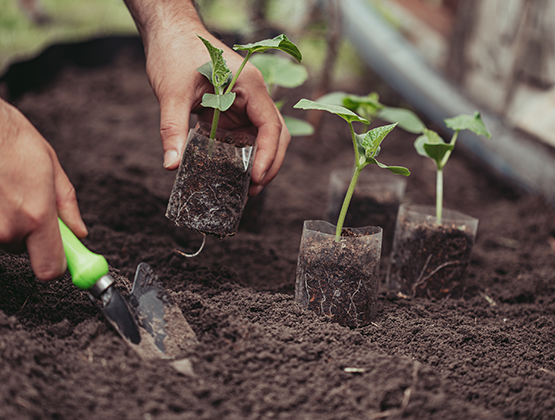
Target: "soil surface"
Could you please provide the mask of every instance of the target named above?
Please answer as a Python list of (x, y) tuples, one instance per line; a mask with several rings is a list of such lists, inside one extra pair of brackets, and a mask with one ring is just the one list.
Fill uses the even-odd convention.
[[(243, 231), (222, 241), (210, 236), (200, 256), (188, 260), (176, 251), (194, 253), (203, 240), (199, 234), (175, 226), (164, 215), (175, 174), (162, 169), (158, 104), (149, 87), (141, 56), (123, 53), (111, 64), (95, 68), (65, 67), (55, 80), (39, 91), (30, 91), (14, 102), (52, 144), (77, 191), (81, 210), (90, 232), (84, 244), (107, 257), (118, 287), (125, 294), (139, 262), (150, 263), (194, 330), (200, 343), (184, 352), (175, 368), (168, 360), (144, 360), (111, 329), (86, 295), (72, 285), (69, 275), (46, 284), (36, 281), (26, 255), (0, 254), (0, 419), (414, 419), (555, 419), (555, 211), (539, 197), (522, 193), (502, 178), (490, 173), (480, 160), (459, 147), (445, 169), (445, 206), (481, 220), (468, 274), (468, 286), (461, 300), (401, 299), (384, 289), (386, 264), (381, 265), (377, 316), (372, 324), (354, 329), (340, 326), (301, 308), (294, 300), (295, 273), (303, 220), (324, 219), (330, 171), (351, 165), (352, 154), (347, 125), (336, 116), (323, 116), (318, 138), (296, 138), (292, 142), (280, 174), (266, 190), (258, 232)], [(380, 161), (411, 168), (403, 202), (434, 204), (435, 175), (433, 163), (417, 155), (412, 146), (414, 137), (396, 128), (385, 141)], [(407, 105), (378, 79), (369, 74), (358, 91), (349, 86), (335, 86), (361, 95), (377, 89), (387, 106)], [(301, 92), (291, 92), (291, 103), (298, 99)]]

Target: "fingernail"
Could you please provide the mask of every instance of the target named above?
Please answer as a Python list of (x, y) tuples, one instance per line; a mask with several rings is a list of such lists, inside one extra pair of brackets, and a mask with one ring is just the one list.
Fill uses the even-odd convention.
[(264, 187), (260, 185), (258, 185), (254, 190), (254, 194), (255, 196), (259, 194), (263, 189)]
[(261, 184), (263, 182), (265, 177), (267, 173), (268, 172), (264, 172), (261, 176), (260, 181)]
[(164, 161), (163, 165), (166, 169), (167, 168), (173, 164), (174, 164), (177, 159), (178, 159), (178, 155), (177, 151), (173, 150), (169, 150), (165, 152), (164, 157)]

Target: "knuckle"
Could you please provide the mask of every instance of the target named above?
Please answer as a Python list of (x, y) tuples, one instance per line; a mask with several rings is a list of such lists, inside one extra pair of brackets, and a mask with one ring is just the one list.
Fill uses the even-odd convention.
[(63, 189), (57, 196), (57, 202), (58, 206), (61, 206), (65, 204), (72, 203), (77, 201), (76, 191), (74, 187), (71, 183), (68, 183)]
[(171, 122), (163, 122), (160, 126), (160, 133), (162, 141), (165, 142), (179, 136), (182, 132), (182, 130), (181, 126), (175, 123)]

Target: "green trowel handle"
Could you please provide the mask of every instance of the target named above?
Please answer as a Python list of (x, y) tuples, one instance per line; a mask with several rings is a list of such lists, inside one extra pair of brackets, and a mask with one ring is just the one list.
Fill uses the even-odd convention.
[(81, 289), (89, 289), (103, 276), (107, 274), (109, 270), (107, 261), (102, 255), (96, 254), (87, 249), (62, 220), (58, 218), (63, 245), (68, 265), (68, 269), (71, 274), (74, 285)]

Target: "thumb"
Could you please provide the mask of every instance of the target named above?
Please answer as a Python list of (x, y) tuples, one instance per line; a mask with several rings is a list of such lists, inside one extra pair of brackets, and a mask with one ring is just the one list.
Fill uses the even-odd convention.
[(180, 161), (185, 145), (189, 128), (189, 123), (190, 109), (184, 102), (168, 101), (160, 100), (160, 132), (164, 155), (164, 160), (163, 165), (166, 170), (175, 170), (179, 165)]

